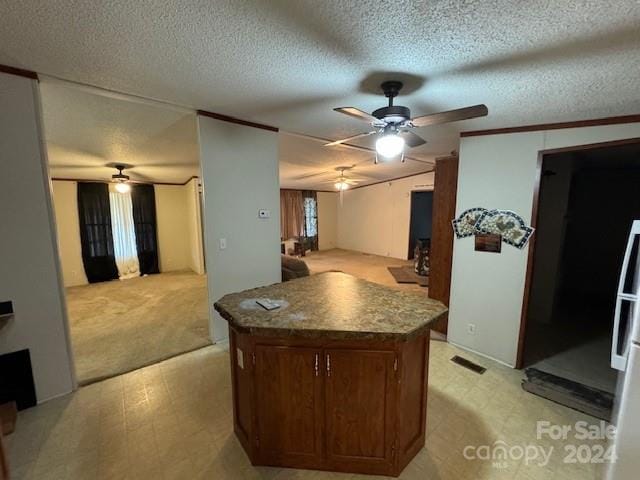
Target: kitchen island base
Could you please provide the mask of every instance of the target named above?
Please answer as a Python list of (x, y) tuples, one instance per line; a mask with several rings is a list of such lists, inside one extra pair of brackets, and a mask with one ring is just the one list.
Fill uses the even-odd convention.
[(230, 347), (232, 379), (234, 430), (253, 465), (258, 465), (397, 476), (425, 444), (429, 340), (429, 329), (407, 338), (390, 340), (371, 338), (342, 339), (263, 336), (241, 331), (230, 325)]

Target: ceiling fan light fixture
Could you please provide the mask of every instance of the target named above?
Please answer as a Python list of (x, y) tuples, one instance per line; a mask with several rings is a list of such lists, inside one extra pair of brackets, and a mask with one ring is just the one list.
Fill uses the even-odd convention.
[(349, 188), (349, 184), (343, 181), (338, 181), (340, 182), (336, 182), (334, 185), (337, 190), (342, 191), (346, 190)]
[(405, 145), (405, 140), (401, 137), (394, 133), (389, 133), (379, 137), (375, 145), (377, 154), (387, 159), (393, 158), (399, 155), (403, 152)]
[(127, 183), (122, 182), (118, 182), (115, 186), (116, 191), (123, 194), (128, 193), (131, 189), (130, 185)]

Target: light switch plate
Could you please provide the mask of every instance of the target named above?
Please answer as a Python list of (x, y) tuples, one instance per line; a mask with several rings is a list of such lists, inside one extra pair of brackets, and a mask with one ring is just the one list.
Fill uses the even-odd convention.
[(260, 209), (258, 213), (259, 218), (264, 219), (270, 218), (270, 210), (268, 210)]
[(227, 243), (226, 238), (220, 238), (219, 241), (219, 246), (220, 250), (223, 250), (227, 248)]

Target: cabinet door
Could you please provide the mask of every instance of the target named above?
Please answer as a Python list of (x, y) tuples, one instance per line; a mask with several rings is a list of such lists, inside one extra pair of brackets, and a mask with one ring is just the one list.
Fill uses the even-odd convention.
[(381, 351), (338, 349), (325, 350), (325, 361), (326, 375), (325, 379), (326, 451), (328, 462), (335, 466), (347, 466), (355, 472), (360, 468), (369, 472), (382, 474), (390, 472), (393, 464), (394, 422), (395, 382), (395, 353), (390, 351)]
[(262, 463), (282, 466), (293, 465), (301, 467), (313, 467), (320, 463), (322, 456), (322, 378), (320, 374), (320, 350), (309, 348), (302, 348), (279, 346), (263, 346), (257, 345), (255, 350), (256, 356), (255, 374), (258, 448), (259, 456)]

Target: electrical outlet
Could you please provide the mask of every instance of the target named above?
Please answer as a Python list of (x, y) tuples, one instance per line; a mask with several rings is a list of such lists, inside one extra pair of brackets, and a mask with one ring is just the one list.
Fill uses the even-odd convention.
[(475, 334), (476, 329), (476, 325), (471, 323), (469, 323), (468, 326), (467, 331), (468, 329), (468, 334), (473, 335)]
[(258, 215), (259, 218), (264, 219), (270, 218), (270, 210), (266, 210), (263, 209), (259, 210)]

